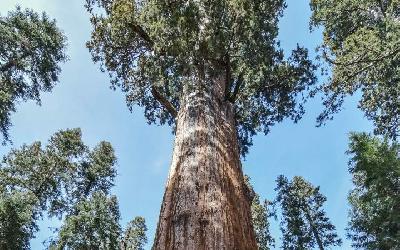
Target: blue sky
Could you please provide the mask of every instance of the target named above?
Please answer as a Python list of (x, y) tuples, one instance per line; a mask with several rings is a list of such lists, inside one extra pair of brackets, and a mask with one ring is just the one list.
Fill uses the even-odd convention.
[[(18, 106), (18, 112), (12, 116), (13, 127), (9, 130), (15, 147), (38, 140), (45, 141), (55, 132), (61, 129), (82, 127), (84, 141), (92, 147), (102, 140), (110, 141), (114, 147), (118, 158), (118, 177), (113, 192), (119, 198), (123, 226), (135, 216), (143, 216), (147, 219), (149, 240), (151, 243), (154, 235), (161, 202), (172, 154), (173, 138), (169, 127), (149, 126), (144, 119), (142, 110), (136, 108), (132, 114), (127, 109), (124, 95), (119, 91), (112, 91), (106, 74), (100, 72), (97, 65), (93, 64), (84, 43), (89, 39), (91, 29), (83, 0), (0, 0), (0, 14), (4, 15), (16, 5), (32, 8), (37, 11), (45, 11), (56, 20), (68, 38), (68, 53), (70, 60), (62, 66), (62, 72), (60, 82), (51, 93), (42, 94), (42, 106), (36, 106), (33, 102), (23, 103)], [(348, 98), (343, 111), (324, 127), (315, 128), (315, 120), (322, 108), (320, 96), (308, 102), (305, 116), (297, 125), (288, 120), (274, 127), (268, 136), (261, 135), (255, 136), (255, 142), (243, 164), (244, 172), (250, 175), (256, 191), (264, 198), (273, 199), (275, 195), (274, 190), (276, 177), (281, 174), (288, 176), (302, 175), (315, 185), (320, 185), (323, 194), (327, 195), (326, 211), (344, 241), (344, 245), (337, 249), (350, 249), (350, 242), (345, 239), (345, 231), (348, 207), (346, 197), (351, 187), (351, 178), (347, 171), (347, 163), (349, 158), (345, 153), (348, 143), (348, 133), (352, 131), (372, 131), (371, 125), (357, 108), (357, 97)], [(288, 51), (298, 43), (307, 47), (312, 51), (321, 42), (321, 31), (310, 33), (308, 27), (310, 13), (307, 0), (287, 0), (288, 7), (280, 23), (280, 38), (283, 48)], [(32, 242), (32, 249), (43, 249), (42, 243), (50, 234), (48, 227), (57, 226), (57, 221), (44, 220), (40, 224), (41, 230)], [(279, 225), (271, 220), (273, 233), (279, 246)], [(0, 147), (0, 155), (5, 154), (11, 146)]]

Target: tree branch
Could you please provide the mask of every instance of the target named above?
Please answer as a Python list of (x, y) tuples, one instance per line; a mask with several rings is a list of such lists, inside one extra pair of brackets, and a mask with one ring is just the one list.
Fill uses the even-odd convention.
[(240, 89), (242, 84), (243, 84), (243, 74), (240, 74), (237, 79), (236, 84), (234, 88), (233, 92), (229, 98), (229, 101), (233, 103), (235, 102)]
[[(380, 56), (380, 57), (373, 59), (365, 59), (367, 58), (361, 59), (357, 59), (350, 62), (344, 63), (337, 62), (333, 59), (329, 57), (325, 51), (323, 53), (323, 58), (330, 63), (337, 66), (351, 66), (355, 64), (364, 63), (370, 63), (379, 62), (385, 59), (395, 55), (395, 54), (400, 53), (400, 48), (398, 48), (386, 54)], [(360, 57), (364, 57), (366, 55), (360, 55)]]
[(225, 101), (229, 99), (230, 90), (231, 78), (231, 71), (230, 58), (228, 53), (227, 53), (225, 65), (226, 68), (225, 73)]
[(139, 25), (133, 25), (133, 31), (141, 38), (146, 42), (149, 44), (150, 48), (153, 48), (154, 44), (154, 42), (150, 37), (146, 31)]
[(155, 86), (154, 87), (153, 85), (151, 90), (153, 97), (169, 112), (175, 119), (177, 116), (177, 111), (173, 105), (157, 90)]
[(0, 66), (0, 72), (4, 72), (15, 66), (17, 66), (18, 62), (24, 59), (29, 56), (29, 53), (27, 52), (25, 52), (22, 56), (16, 59), (11, 60), (4, 64), (5, 65)]
[[(175, 118), (177, 116), (177, 112), (176, 108), (172, 105), (172, 103), (168, 101), (168, 99), (159, 92), (155, 86), (151, 86), (151, 92), (154, 98)], [(150, 49), (153, 49), (154, 43), (154, 42), (150, 37), (146, 31), (139, 25), (134, 25), (133, 27), (133, 31), (142, 39), (149, 45)]]
[(381, 1), (383, 0), (378, 0), (379, 6), (381, 10), (383, 17), (386, 18), (386, 10), (383, 2)]

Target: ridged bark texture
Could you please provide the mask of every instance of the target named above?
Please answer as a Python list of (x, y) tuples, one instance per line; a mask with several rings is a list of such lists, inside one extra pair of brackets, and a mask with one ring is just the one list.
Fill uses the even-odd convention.
[(236, 250), (257, 249), (254, 233), (251, 221), (250, 202), (241, 167), (238, 145), (233, 106), (230, 102), (224, 100), (224, 81), (216, 81), (210, 86), (198, 87), (197, 90), (187, 91), (181, 104), (177, 119), (177, 127), (173, 157), (160, 214), (153, 250), (181, 249), (196, 250)]

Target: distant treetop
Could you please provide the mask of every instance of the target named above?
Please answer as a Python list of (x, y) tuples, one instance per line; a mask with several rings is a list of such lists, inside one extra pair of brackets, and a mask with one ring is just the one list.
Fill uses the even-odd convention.
[(41, 92), (50, 92), (57, 82), (60, 71), (59, 64), (66, 61), (67, 57), (65, 53), (66, 45), (66, 38), (56, 25), (56, 21), (51, 19), (44, 13), (40, 15), (30, 9), (22, 10), (19, 6), (15, 10), (10, 12), (5, 16), (0, 16), (0, 132), (4, 143), (10, 140), (8, 130), (12, 124), (10, 118), (11, 114), (16, 111), (17, 104), (22, 101), (33, 100), (40, 104), (41, 101), (40, 96)]

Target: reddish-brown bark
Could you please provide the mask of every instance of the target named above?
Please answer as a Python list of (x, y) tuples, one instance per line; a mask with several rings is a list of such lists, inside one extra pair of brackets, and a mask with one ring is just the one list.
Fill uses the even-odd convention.
[(224, 81), (216, 81), (209, 87), (203, 86), (191, 91), (185, 90), (186, 94), (182, 101), (177, 118), (177, 128), (172, 162), (161, 209), (153, 250), (179, 249), (202, 250), (236, 250), (257, 249), (254, 233), (251, 221), (250, 202), (241, 167), (238, 145), (233, 106), (230, 102), (225, 100)]

